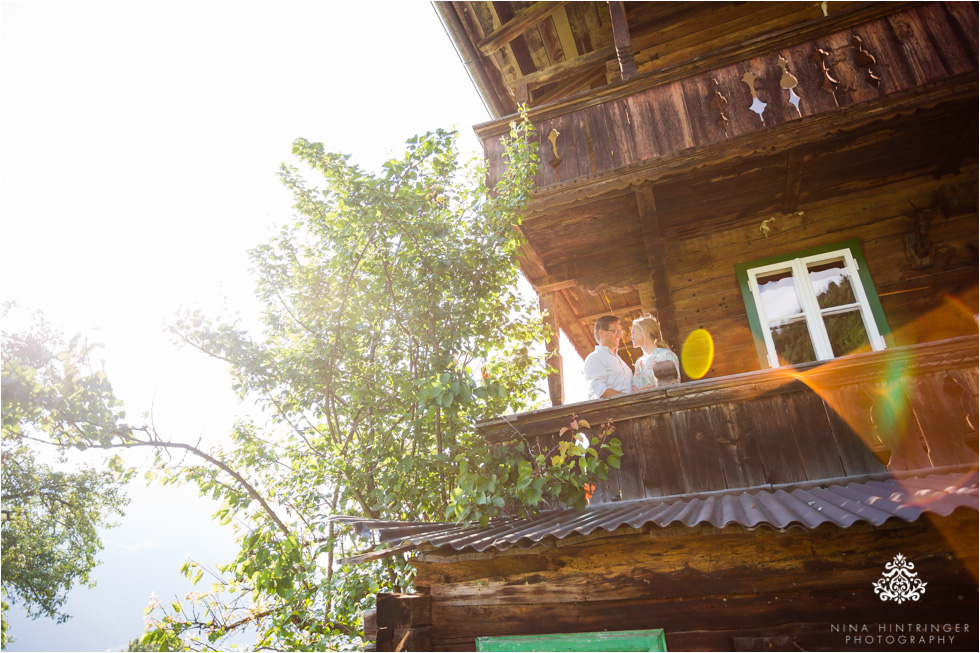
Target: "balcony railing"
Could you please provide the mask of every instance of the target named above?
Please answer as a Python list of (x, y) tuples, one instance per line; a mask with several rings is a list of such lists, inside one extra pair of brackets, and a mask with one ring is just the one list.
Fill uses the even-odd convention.
[[(854, 24), (845, 19), (818, 21), (701, 59), (536, 108), (530, 114), (540, 140), (542, 168), (537, 181), (539, 189), (560, 188), (572, 182), (618, 176), (624, 171), (644, 175), (653, 164), (664, 175), (674, 166), (697, 166), (699, 157), (710, 157), (719, 144), (760, 146), (760, 134), (766, 132), (765, 148), (787, 147), (808, 136), (815, 139), (843, 125), (858, 124), (976, 92), (977, 48), (977, 12), (970, 2), (925, 3), (886, 15), (890, 7), (883, 3), (880, 17)], [(505, 169), (500, 138), (507, 133), (510, 117), (477, 126), (488, 161), (490, 182), (495, 183)]]
[(622, 467), (597, 489), (592, 503), (807, 482), (910, 470), (945, 469), (977, 464), (978, 382), (978, 337), (966, 337), (843, 357), (831, 361), (735, 375), (505, 417), (480, 424), (481, 433), (490, 441), (509, 440), (519, 433), (536, 444), (552, 447), (573, 413), (595, 426), (611, 420), (623, 445)]

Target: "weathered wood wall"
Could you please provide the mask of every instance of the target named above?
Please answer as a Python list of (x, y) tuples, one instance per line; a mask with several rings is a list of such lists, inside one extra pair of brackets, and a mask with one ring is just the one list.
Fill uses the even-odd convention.
[[(707, 329), (715, 339), (716, 357), (708, 377), (719, 377), (760, 368), (735, 270), (735, 264), (855, 238), (859, 239), (896, 345), (905, 345), (976, 333), (978, 256), (977, 171), (975, 163), (956, 176), (903, 178), (878, 187), (857, 181), (837, 195), (814, 202), (801, 201), (793, 213), (785, 214), (777, 209), (742, 216), (723, 213), (712, 215), (709, 208), (676, 212), (671, 206), (681, 200), (671, 188), (654, 194), (662, 200), (661, 222), (666, 243), (665, 260), (677, 329), (682, 338), (697, 328)], [(915, 231), (914, 208), (934, 209), (930, 233), (935, 253), (930, 266), (915, 270), (906, 253), (905, 239)], [(812, 160), (806, 166), (831, 173), (835, 162)], [(733, 177), (731, 188), (751, 183), (748, 174)], [(872, 168), (882, 163), (873, 161), (865, 164)], [(760, 229), (764, 220), (769, 233)]]
[(974, 336), (841, 358), (829, 364), (743, 374), (724, 379), (700, 381), (650, 391), (537, 411), (483, 423), (479, 428), (489, 440), (511, 439), (515, 429), (550, 449), (573, 412), (594, 426), (612, 420), (624, 451), (620, 469), (611, 471), (610, 479), (596, 488), (593, 503), (817, 480), (890, 471), (911, 470), (977, 463), (978, 351)]
[[(977, 650), (977, 514), (963, 509), (946, 518), (924, 519), (912, 524), (889, 522), (877, 529), (860, 523), (846, 529), (824, 525), (814, 531), (728, 528), (662, 529), (650, 533), (565, 540), (529, 551), (512, 551), (502, 554), (445, 555), (433, 550), (416, 561), (416, 590), (431, 597), (429, 641), (432, 650), (474, 650), (474, 637), (549, 633), (664, 628), (668, 650), (769, 650), (779, 637), (788, 638), (789, 650), (894, 650), (895, 644), (850, 644), (834, 625), (865, 624), (877, 635), (879, 623), (966, 624), (968, 632), (955, 633), (955, 640), (912, 647), (921, 650)], [(899, 551), (912, 561), (928, 588), (922, 600), (901, 604), (880, 601), (871, 587)], [(770, 638), (770, 644), (746, 649), (746, 638)]]

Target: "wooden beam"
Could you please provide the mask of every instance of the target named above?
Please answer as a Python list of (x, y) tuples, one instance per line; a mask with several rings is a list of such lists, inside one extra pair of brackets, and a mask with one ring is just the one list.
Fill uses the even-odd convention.
[(804, 158), (804, 154), (800, 149), (795, 149), (787, 152), (786, 163), (786, 176), (783, 200), (783, 212), (787, 214), (796, 212), (798, 207), (799, 196)]
[(604, 315), (624, 315), (634, 311), (643, 309), (642, 305), (638, 304), (631, 304), (631, 305), (620, 307), (594, 314), (581, 316), (576, 316), (578, 320), (584, 324), (585, 323), (593, 321)]
[(536, 98), (532, 106), (540, 106), (568, 96), (582, 90), (586, 90), (590, 88), (594, 82), (605, 79), (605, 68), (596, 68), (595, 70), (588, 71), (561, 83), (540, 97)]
[[(566, 316), (566, 320), (561, 325), (569, 339), (582, 359), (583, 359), (593, 350), (595, 344), (594, 334), (575, 316), (575, 312), (564, 292), (559, 291), (554, 294), (556, 308)], [(576, 339), (586, 344), (580, 348), (576, 343)]]
[(543, 316), (544, 322), (550, 333), (546, 342), (546, 348), (547, 356), (546, 363), (549, 369), (549, 373), (547, 378), (550, 398), (553, 406), (561, 406), (564, 402), (563, 367), (559, 344), (559, 326), (556, 312), (554, 295), (542, 293), (539, 297), (539, 303)]
[(635, 191), (639, 216), (644, 235), (644, 240), (647, 252), (654, 299), (656, 306), (656, 316), (660, 324), (663, 338), (675, 348), (679, 347), (677, 327), (664, 259), (664, 240), (662, 236), (652, 188), (647, 184), (641, 186)]
[(489, 56), (564, 6), (568, 2), (536, 2), (519, 13), (481, 40), (477, 45), (478, 50), (485, 56)]
[(510, 82), (512, 89), (525, 84), (529, 88), (535, 88), (545, 84), (565, 79), (577, 75), (582, 72), (596, 68), (604, 68), (606, 60), (615, 56), (615, 46), (608, 46), (582, 56), (564, 61), (542, 69)]
[(608, 4), (616, 52), (620, 70), (624, 80), (636, 77), (638, 73), (636, 65), (624, 7), (624, 3), (620, 0), (611, 0)]

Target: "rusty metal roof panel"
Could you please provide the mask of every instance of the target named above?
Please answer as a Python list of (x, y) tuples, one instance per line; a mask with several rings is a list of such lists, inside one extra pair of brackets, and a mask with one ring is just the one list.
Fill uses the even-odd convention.
[(487, 527), (456, 524), (429, 524), (336, 518), (357, 525), (359, 532), (376, 531), (381, 542), (452, 548), (457, 551), (472, 550), (481, 552), (492, 548), (504, 550), (513, 546), (528, 547), (543, 540), (560, 540), (575, 535), (588, 535), (600, 529), (611, 532), (623, 526), (635, 528), (660, 527), (681, 524), (688, 527), (707, 524), (720, 528), (735, 524), (748, 528), (766, 526), (782, 530), (797, 525), (811, 530), (827, 522), (845, 528), (861, 521), (879, 525), (892, 518), (913, 522), (926, 512), (947, 516), (959, 507), (978, 511), (978, 473), (974, 471), (901, 478), (850, 480), (842, 479), (805, 488), (768, 486), (706, 495), (683, 495), (595, 505), (580, 513), (570, 510), (551, 511), (530, 519), (515, 519), (496, 522)]

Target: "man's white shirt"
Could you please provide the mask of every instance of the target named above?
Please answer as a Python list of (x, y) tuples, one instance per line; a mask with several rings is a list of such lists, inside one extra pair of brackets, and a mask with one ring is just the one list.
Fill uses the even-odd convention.
[(589, 386), (589, 399), (600, 398), (605, 391), (610, 388), (625, 393), (631, 392), (633, 374), (628, 364), (619, 357), (613, 350), (608, 347), (597, 345), (594, 351), (587, 356), (584, 363), (583, 372)]

